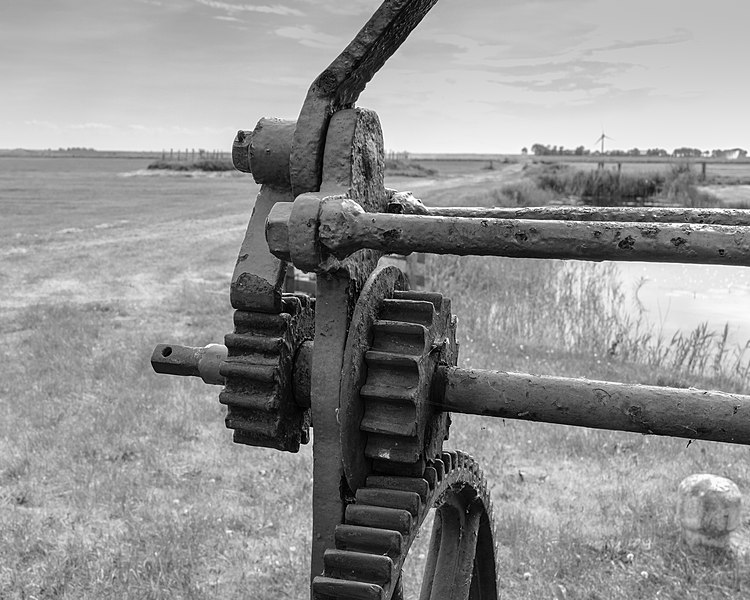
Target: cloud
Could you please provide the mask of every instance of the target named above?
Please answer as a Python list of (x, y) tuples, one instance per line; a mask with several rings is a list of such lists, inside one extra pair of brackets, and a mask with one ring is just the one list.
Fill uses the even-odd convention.
[(106, 130), (115, 129), (112, 125), (104, 123), (96, 122), (85, 122), (87, 123), (74, 124), (67, 126), (71, 129), (86, 130)]
[(29, 120), (25, 120), (23, 123), (28, 126), (56, 130), (60, 130), (61, 128), (58, 124), (48, 121), (42, 120), (33, 119)]
[(336, 15), (355, 16), (364, 16), (369, 17), (381, 5), (381, 0), (302, 0), (303, 2), (312, 6), (316, 12), (323, 10)]
[(110, 130), (115, 128), (112, 125), (99, 122), (69, 123), (59, 123), (43, 120), (32, 119), (23, 121), (23, 124), (31, 127), (44, 128), (57, 131), (68, 130)]
[(590, 91), (606, 89), (612, 89), (612, 80), (635, 67), (631, 64), (622, 62), (611, 62), (587, 60), (569, 60), (571, 61), (549, 62), (526, 65), (518, 65), (492, 69), (494, 74), (503, 74), (514, 78), (505, 78), (494, 80), (498, 83), (505, 85), (538, 92)]
[(246, 12), (253, 12), (283, 16), (304, 16), (304, 13), (296, 9), (281, 5), (261, 5), (237, 4), (215, 0), (195, 0), (200, 4), (219, 10), (226, 11), (231, 16), (237, 13)]
[(333, 48), (340, 49), (344, 47), (347, 42), (342, 42), (341, 37), (327, 34), (315, 30), (308, 24), (299, 26), (287, 26), (276, 29), (275, 32), (278, 36), (292, 39), (305, 46), (326, 49)]
[(670, 45), (684, 43), (693, 39), (693, 36), (688, 30), (680, 29), (673, 34), (665, 37), (637, 39), (629, 41), (617, 41), (611, 44), (598, 47), (591, 48), (585, 51), (589, 55), (598, 52), (602, 52), (624, 50), (652, 46)]

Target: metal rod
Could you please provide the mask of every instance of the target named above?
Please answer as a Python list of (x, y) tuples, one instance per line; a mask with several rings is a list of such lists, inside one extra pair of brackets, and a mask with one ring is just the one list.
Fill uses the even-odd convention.
[(445, 410), (454, 412), (588, 427), (750, 445), (750, 396), (692, 389), (682, 389), (606, 382), (495, 371), (440, 367), (437, 381), (433, 388), (432, 401)]
[(750, 228), (741, 226), (689, 224), (558, 221), (448, 217), (404, 214), (366, 213), (352, 200), (331, 199), (323, 203), (320, 214), (319, 240), (328, 252), (341, 259), (357, 250), (365, 248), (400, 254), (419, 252), (442, 254), (593, 260), (616, 260), (710, 264), (750, 266)]
[(741, 209), (706, 209), (663, 207), (602, 207), (580, 206), (550, 206), (548, 207), (523, 207), (519, 208), (499, 207), (425, 207), (426, 212), (420, 213), (429, 216), (439, 216), (473, 218), (590, 221), (600, 221), (654, 223), (681, 223), (750, 226), (750, 211)]

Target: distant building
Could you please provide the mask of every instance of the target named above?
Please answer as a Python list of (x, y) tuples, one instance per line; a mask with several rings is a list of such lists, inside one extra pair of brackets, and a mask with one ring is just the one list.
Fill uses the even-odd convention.
[(732, 160), (742, 159), (747, 157), (747, 151), (743, 149), (739, 148), (732, 148), (734, 149), (720, 150), (714, 150), (712, 154), (714, 158), (719, 158), (723, 159)]

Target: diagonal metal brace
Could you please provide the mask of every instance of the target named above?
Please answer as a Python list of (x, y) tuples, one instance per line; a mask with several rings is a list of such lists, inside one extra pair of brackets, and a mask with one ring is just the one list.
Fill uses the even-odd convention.
[(316, 78), (309, 89), (298, 119), (293, 141), (290, 166), (291, 183), (294, 196), (307, 192), (318, 191), (321, 183), (323, 154), (327, 128), (331, 115), (341, 109), (353, 107), (360, 94), (375, 74), (395, 52), (438, 0), (386, 0), (378, 9), (343, 52)]

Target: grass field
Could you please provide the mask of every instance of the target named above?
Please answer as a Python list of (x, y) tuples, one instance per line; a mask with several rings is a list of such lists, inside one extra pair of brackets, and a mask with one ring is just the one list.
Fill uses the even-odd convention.
[[(215, 389), (199, 381), (153, 375), (148, 360), (156, 342), (201, 345), (222, 340), (232, 321), (228, 302), (230, 276), (257, 188), (248, 177), (118, 176), (146, 169), (138, 160), (109, 165), (3, 163), (0, 178), (0, 598), (307, 598), (311, 502), (311, 447), (304, 447), (298, 455), (232, 445)], [(689, 473), (710, 472), (732, 478), (745, 491), (750, 484), (748, 449), (706, 442), (692, 442), (557, 426), (456, 416), (447, 446), (474, 453), (492, 483), (503, 599), (550, 599), (564, 585), (566, 599), (747, 598), (750, 578), (746, 567), (724, 557), (689, 553), (680, 544), (672, 510), (678, 482)], [(625, 327), (616, 272), (606, 265), (562, 266), (560, 263), (448, 257), (427, 263), (429, 284), (453, 299), (462, 345), (461, 365), (638, 382), (725, 388), (748, 393), (744, 355), (691, 370), (684, 362), (661, 365), (623, 350), (610, 352), (618, 327)], [(489, 170), (478, 167), (469, 181), (452, 171), (436, 179), (389, 181), (437, 204), (478, 204), (492, 200), (493, 187), (521, 178), (516, 164)], [(549, 300), (571, 283), (600, 290), (585, 305), (575, 295)]]

